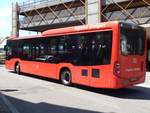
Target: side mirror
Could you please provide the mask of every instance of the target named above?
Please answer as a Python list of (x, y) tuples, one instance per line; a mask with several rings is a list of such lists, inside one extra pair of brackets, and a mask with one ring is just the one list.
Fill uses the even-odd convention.
[(7, 51), (7, 47), (9, 46), (5, 45), (4, 48), (5, 51)]

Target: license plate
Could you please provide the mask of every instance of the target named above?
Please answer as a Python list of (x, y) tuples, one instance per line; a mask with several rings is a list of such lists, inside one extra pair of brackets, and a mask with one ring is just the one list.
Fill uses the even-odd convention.
[(130, 81), (137, 81), (139, 79), (137, 77), (134, 77), (130, 78)]

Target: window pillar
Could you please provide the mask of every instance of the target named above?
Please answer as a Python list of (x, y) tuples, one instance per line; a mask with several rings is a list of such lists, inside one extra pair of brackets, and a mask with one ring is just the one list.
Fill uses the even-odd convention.
[(101, 0), (87, 0), (86, 3), (86, 16), (87, 14), (86, 18), (87, 16), (86, 20), (86, 24), (97, 24), (101, 22), (101, 14), (100, 16), (101, 8)]

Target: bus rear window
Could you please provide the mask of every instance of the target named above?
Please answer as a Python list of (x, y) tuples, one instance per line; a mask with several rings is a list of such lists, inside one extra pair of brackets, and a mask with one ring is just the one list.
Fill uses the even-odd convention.
[(121, 43), (120, 47), (121, 45), (121, 51), (122, 55), (143, 55), (144, 53), (145, 37), (145, 33), (144, 29), (143, 29), (139, 27), (130, 27), (132, 26), (124, 27), (122, 24), (121, 29), (121, 34), (120, 39)]

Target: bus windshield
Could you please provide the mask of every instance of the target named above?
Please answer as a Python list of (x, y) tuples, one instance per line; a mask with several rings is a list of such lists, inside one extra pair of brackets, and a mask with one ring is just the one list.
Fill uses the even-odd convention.
[(120, 45), (121, 49), (121, 54), (124, 55), (143, 55), (144, 53), (145, 37), (145, 33), (144, 29), (140, 27), (136, 27), (131, 25), (123, 24), (121, 24), (121, 37), (120, 35), (121, 47)]

